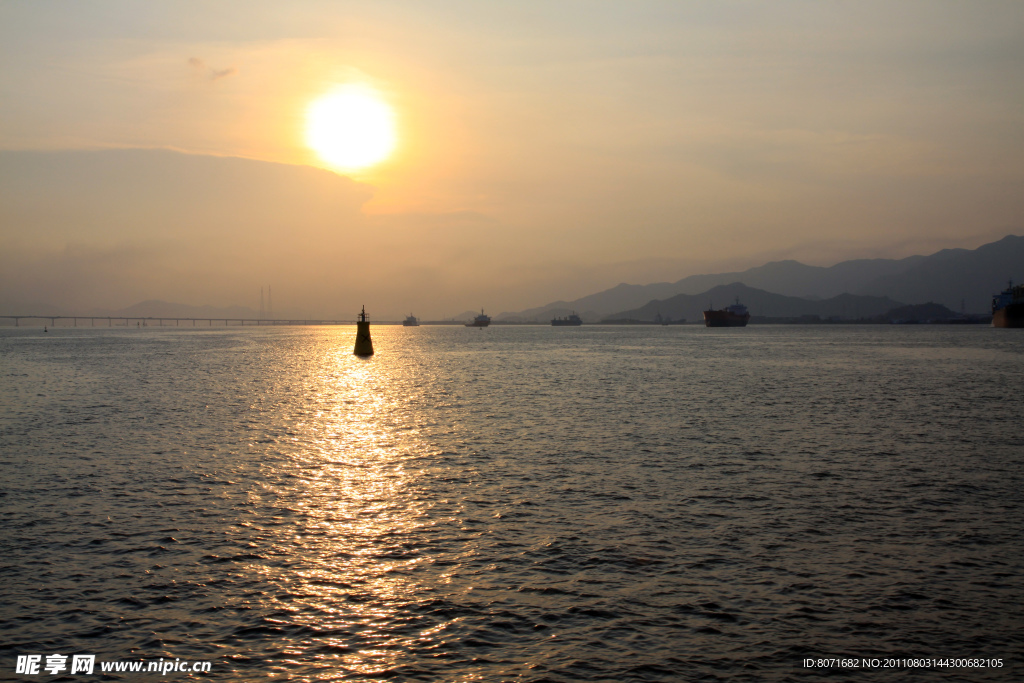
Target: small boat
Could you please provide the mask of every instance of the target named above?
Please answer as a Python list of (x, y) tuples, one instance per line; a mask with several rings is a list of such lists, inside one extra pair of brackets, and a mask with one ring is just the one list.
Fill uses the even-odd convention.
[(678, 325), (684, 325), (686, 321), (685, 317), (678, 320), (674, 320), (670, 317), (662, 317), (659, 311), (656, 315), (654, 320), (655, 324), (660, 324), (661, 326)]
[(488, 326), (491, 322), (491, 318), (483, 313), (483, 309), (481, 309), (481, 314), (475, 317), (474, 320), (465, 324), (466, 327), (472, 327), (483, 328)]
[(1024, 285), (1014, 286), (1011, 279), (1007, 288), (992, 298), (992, 327), (1003, 328), (1019, 328), (1024, 327)]
[(551, 320), (551, 326), (578, 326), (582, 325), (582, 320), (575, 312), (564, 318), (556, 317)]
[(403, 326), (419, 326), (420, 324), (418, 320), (414, 315), (410, 313), (408, 317), (407, 316), (403, 322)]
[(745, 327), (750, 319), (750, 315), (746, 306), (740, 303), (737, 296), (736, 303), (720, 310), (705, 310), (703, 314), (706, 327)]

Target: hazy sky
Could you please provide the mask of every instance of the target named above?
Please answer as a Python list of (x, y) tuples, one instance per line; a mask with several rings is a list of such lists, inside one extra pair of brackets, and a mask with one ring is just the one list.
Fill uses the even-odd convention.
[[(794, 258), (820, 266), (864, 256), (896, 257), (980, 244), (1024, 228), (1024, 2), (863, 1), (483, 2), (65, 2), (0, 0), (0, 306), (121, 307), (152, 298), (195, 304), (258, 306), (259, 286), (271, 285), (277, 308), (316, 315), (348, 314), (364, 302), (381, 316), (447, 316), (484, 305), (493, 314), (583, 296), (625, 281), (640, 284)], [(348, 178), (307, 167), (323, 165), (304, 142), (304, 115), (311, 101), (346, 82), (369, 85), (395, 109), (400, 142), (390, 160)], [(136, 149), (161, 151), (83, 154)]]

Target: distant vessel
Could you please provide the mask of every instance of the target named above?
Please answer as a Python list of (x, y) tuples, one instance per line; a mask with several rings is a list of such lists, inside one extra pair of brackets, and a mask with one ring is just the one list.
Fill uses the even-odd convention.
[(706, 327), (745, 327), (750, 319), (750, 315), (746, 306), (740, 303), (737, 296), (736, 303), (720, 310), (705, 310), (703, 314)]
[(475, 317), (474, 320), (465, 324), (466, 327), (474, 327), (483, 328), (488, 326), (491, 322), (491, 318), (483, 313), (483, 309), (481, 309), (481, 314)]
[(551, 326), (578, 326), (582, 325), (582, 320), (575, 312), (564, 318), (555, 317), (551, 321)]
[(685, 324), (686, 320), (684, 317), (678, 320), (674, 320), (670, 317), (662, 317), (659, 311), (655, 317), (654, 322), (663, 326), (676, 325), (680, 325)]
[(1019, 328), (1024, 327), (1024, 285), (1014, 286), (1011, 280), (1007, 288), (992, 298), (992, 327), (1007, 328)]
[(418, 320), (414, 315), (410, 313), (408, 317), (403, 321), (403, 326), (419, 326), (420, 324)]

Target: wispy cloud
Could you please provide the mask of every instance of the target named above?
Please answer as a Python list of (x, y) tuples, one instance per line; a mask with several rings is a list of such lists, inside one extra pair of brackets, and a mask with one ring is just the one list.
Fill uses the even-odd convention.
[(217, 69), (213, 67), (208, 67), (204, 61), (197, 57), (190, 57), (187, 62), (189, 66), (210, 80), (215, 81), (238, 74), (238, 70), (235, 66), (222, 69)]
[(228, 68), (219, 70), (211, 69), (211, 80), (217, 80), (234, 75), (238, 73), (238, 69), (234, 67), (230, 67)]

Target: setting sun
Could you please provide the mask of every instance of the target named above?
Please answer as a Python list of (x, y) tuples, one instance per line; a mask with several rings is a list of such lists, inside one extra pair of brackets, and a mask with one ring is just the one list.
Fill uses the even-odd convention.
[(393, 109), (376, 93), (367, 87), (355, 86), (343, 86), (314, 101), (308, 108), (306, 120), (306, 142), (329, 166), (342, 171), (357, 171), (386, 160), (396, 146), (397, 138)]

